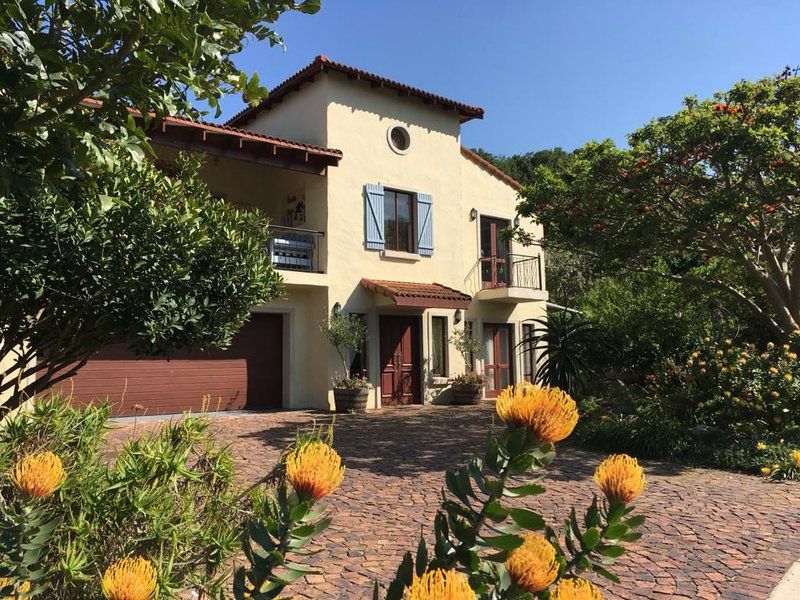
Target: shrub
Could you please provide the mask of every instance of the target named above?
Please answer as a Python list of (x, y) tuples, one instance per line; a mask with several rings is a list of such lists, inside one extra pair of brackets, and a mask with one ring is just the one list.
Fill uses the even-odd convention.
[(691, 432), (685, 423), (679, 420), (666, 409), (659, 401), (650, 399), (637, 405), (631, 414), (623, 414), (611, 413), (595, 415), (582, 419), (577, 428), (575, 438), (581, 444), (598, 449), (613, 452), (625, 452), (637, 457), (658, 459), (683, 457), (689, 452), (693, 441)]
[(686, 392), (698, 421), (723, 430), (732, 435), (771, 440), (784, 436), (787, 428), (800, 426), (800, 362), (797, 357), (800, 346), (800, 330), (791, 336), (789, 343), (778, 345), (771, 342), (759, 351), (754, 344), (742, 346), (729, 339), (720, 342), (705, 338), (704, 343), (690, 355), (686, 362), (683, 376), (686, 383)]
[[(37, 400), (29, 413), (22, 412), (6, 420), (0, 436), (0, 467), (6, 473), (22, 458), (50, 453), (60, 458), (68, 476), (55, 494), (36, 502), (9, 478), (3, 478), (0, 488), (3, 500), (3, 520), (0, 532), (0, 576), (17, 577), (47, 590), (47, 599), (98, 598), (100, 574), (115, 561), (132, 555), (148, 556), (154, 561), (161, 590), (166, 595), (188, 588), (210, 593), (221, 588), (225, 581), (223, 566), (239, 548), (239, 530), (245, 513), (237, 508), (231, 454), (215, 445), (204, 420), (190, 417), (165, 425), (156, 433), (126, 443), (112, 464), (103, 459), (103, 441), (109, 413), (107, 406), (76, 410), (58, 396)], [(22, 534), (39, 557), (34, 566), (15, 549), (14, 538)], [(28, 510), (35, 510), (35, 523), (22, 517)]]

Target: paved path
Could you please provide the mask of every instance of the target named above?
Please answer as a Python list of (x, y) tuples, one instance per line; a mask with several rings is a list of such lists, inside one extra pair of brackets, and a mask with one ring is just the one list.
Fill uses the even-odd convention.
[[(482, 450), (493, 410), (488, 404), (478, 407), (410, 407), (337, 417), (335, 445), (349, 469), (341, 489), (330, 501), (333, 523), (322, 540), (325, 550), (315, 558), (325, 563), (325, 572), (287, 590), (297, 598), (368, 599), (373, 579), (389, 580), (404, 550), (415, 548), (421, 529), (429, 535), (444, 470), (458, 466)], [(623, 584), (606, 588), (605, 598), (640, 598), (765, 599), (800, 553), (800, 483), (771, 484), (754, 477), (712, 470), (685, 468), (666, 463), (646, 462), (649, 487), (637, 503), (639, 511), (648, 515), (643, 537), (615, 566)], [(252, 481), (266, 473), (300, 426), (315, 418), (327, 423), (329, 415), (306, 412), (279, 412), (215, 417), (214, 426), (225, 441), (229, 442), (245, 477)], [(548, 480), (548, 493), (527, 501), (553, 523), (559, 523), (572, 504), (585, 508), (595, 488), (590, 477), (602, 455), (562, 446)], [(142, 421), (137, 424), (123, 423), (112, 434), (112, 441), (153, 428), (158, 421)]]

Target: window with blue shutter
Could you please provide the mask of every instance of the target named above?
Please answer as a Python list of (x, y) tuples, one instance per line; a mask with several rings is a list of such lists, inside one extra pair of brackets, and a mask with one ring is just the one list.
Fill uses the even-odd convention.
[(365, 245), (367, 249), (380, 250), (385, 249), (384, 216), (384, 190), (381, 184), (365, 184)]
[(432, 202), (432, 196), (428, 194), (418, 193), (416, 203), (417, 250), (420, 255), (429, 256), (433, 255), (433, 225)]

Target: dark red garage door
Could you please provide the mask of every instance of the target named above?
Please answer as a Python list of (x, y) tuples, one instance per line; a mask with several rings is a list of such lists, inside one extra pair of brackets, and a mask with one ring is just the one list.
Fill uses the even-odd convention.
[(204, 353), (195, 351), (176, 354), (168, 358), (136, 358), (122, 344), (109, 346), (92, 359), (72, 378), (58, 387), (71, 392), (80, 405), (96, 399), (109, 399), (114, 416), (122, 416), (179, 413), (189, 410), (196, 412), (204, 411), (280, 408), (282, 404), (282, 373), (283, 323), (281, 314), (252, 314), (249, 321), (236, 335), (229, 349)]

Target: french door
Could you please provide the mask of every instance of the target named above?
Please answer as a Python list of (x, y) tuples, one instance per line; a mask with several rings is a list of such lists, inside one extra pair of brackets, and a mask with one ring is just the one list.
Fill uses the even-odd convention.
[(385, 315), (380, 317), (379, 325), (381, 372), (381, 406), (417, 404), (421, 403), (419, 347), (419, 318), (415, 316), (389, 316)]
[(484, 354), (484, 372), (486, 379), (486, 397), (491, 398), (496, 397), (499, 391), (513, 384), (513, 355), (512, 348), (513, 342), (511, 324), (484, 324), (483, 334)]
[(509, 241), (502, 235), (502, 231), (510, 226), (509, 220), (486, 217), (481, 217), (480, 224), (481, 270), (482, 288), (489, 288), (505, 287), (509, 285)]

